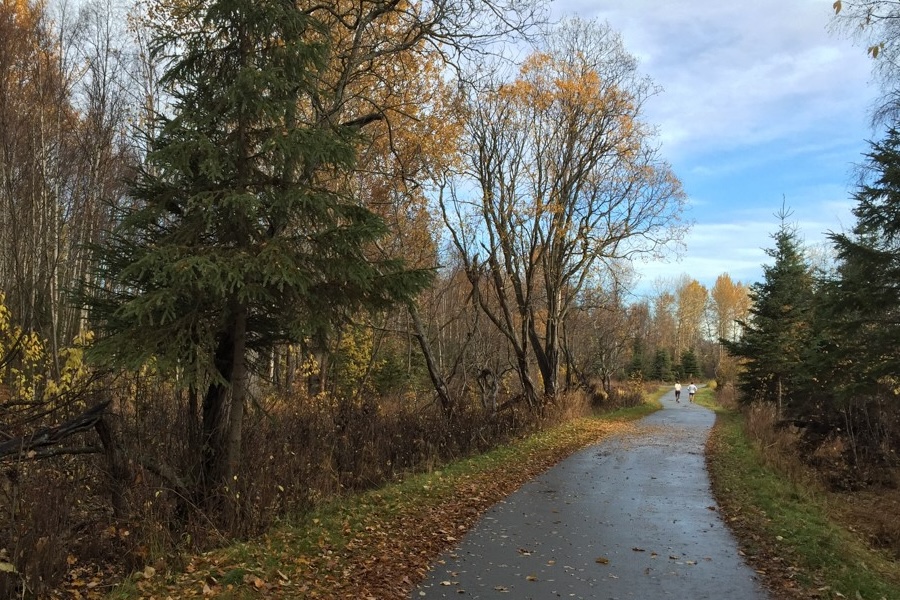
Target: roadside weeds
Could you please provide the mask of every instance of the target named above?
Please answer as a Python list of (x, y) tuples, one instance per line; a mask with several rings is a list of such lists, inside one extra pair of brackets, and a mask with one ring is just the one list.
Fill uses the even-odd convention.
[(707, 444), (707, 461), (714, 494), (724, 519), (739, 540), (742, 551), (778, 600), (847, 598), (865, 600), (900, 598), (900, 563), (885, 552), (873, 549), (855, 529), (854, 524), (838, 517), (845, 512), (837, 504), (853, 500), (826, 493), (801, 479), (792, 479), (767, 465), (759, 449), (746, 436), (742, 414), (712, 404), (712, 390), (705, 390), (700, 401), (717, 411), (717, 420)]
[[(459, 540), (488, 508), (527, 481), (579, 449), (612, 434), (627, 433), (633, 429), (631, 422), (658, 408), (659, 402), (602, 417), (582, 419), (515, 442), (508, 446), (364, 494), (348, 496), (280, 526), (262, 538), (187, 559), (183, 569), (165, 574), (149, 567), (110, 594), (112, 600), (131, 598), (212, 598), (235, 599), (264, 598), (320, 598), (405, 599), (436, 558)], [(741, 415), (715, 406), (718, 416), (707, 446), (707, 463), (720, 512), (740, 542), (742, 551), (778, 600), (849, 598), (863, 600), (900, 598), (900, 565), (885, 553), (872, 550), (852, 523), (836, 521), (836, 515), (850, 514), (835, 504), (841, 500), (805, 484), (792, 482), (766, 465), (757, 448), (745, 437)], [(698, 396), (699, 403), (711, 406), (712, 390), (702, 389)]]
[(320, 598), (405, 599), (436, 558), (459, 539), (488, 508), (531, 479), (574, 452), (609, 435), (629, 432), (633, 421), (660, 408), (658, 401), (652, 400), (646, 404), (599, 417), (583, 418), (516, 442), (486, 454), (453, 463), (440, 470), (414, 476), (371, 492), (341, 498), (293, 521), (284, 523), (256, 541), (238, 544), (191, 558), (180, 572), (159, 573), (150, 566), (108, 595), (111, 600), (130, 598), (215, 598), (239, 600), (253, 598)]

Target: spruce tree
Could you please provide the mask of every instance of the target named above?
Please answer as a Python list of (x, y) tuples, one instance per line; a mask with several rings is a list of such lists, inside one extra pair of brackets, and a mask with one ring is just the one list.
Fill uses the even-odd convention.
[(644, 346), (642, 341), (639, 339), (635, 339), (633, 344), (632, 355), (628, 368), (628, 376), (634, 378), (644, 378), (646, 375), (645, 363), (646, 359)]
[(743, 371), (739, 377), (739, 385), (745, 402), (760, 400), (776, 402), (780, 410), (801, 411), (808, 398), (802, 393), (806, 389), (802, 366), (810, 344), (814, 286), (812, 272), (804, 254), (796, 229), (786, 224), (787, 212), (781, 211), (781, 228), (772, 236), (776, 245), (765, 252), (774, 259), (773, 265), (763, 265), (763, 281), (752, 284), (749, 293), (752, 303), (749, 320), (739, 322), (743, 330), (742, 337), (735, 342), (722, 340), (729, 353), (743, 359)]
[(900, 133), (896, 127), (891, 127), (882, 141), (871, 144), (871, 151), (867, 153), (863, 179), (854, 196), (857, 203), (853, 211), (857, 221), (850, 234), (835, 234), (831, 236), (837, 256), (836, 276), (828, 280), (823, 310), (829, 313), (827, 337), (828, 363), (819, 363), (820, 377), (830, 379), (841, 395), (848, 397), (891, 389), (900, 371), (900, 352), (897, 341), (900, 331)]
[(664, 349), (658, 349), (656, 352), (653, 365), (653, 373), (655, 378), (661, 381), (670, 381), (674, 375), (672, 371), (671, 359), (669, 353)]
[(315, 88), (324, 74), (329, 51), (327, 31), (289, 0), (220, 0), (201, 3), (197, 26), (176, 33), (160, 31), (154, 46), (155, 55), (172, 57), (162, 82), (174, 98), (168, 117), (162, 117), (150, 152), (130, 191), (134, 199), (105, 247), (98, 249), (99, 278), (104, 284), (92, 304), (102, 334), (92, 353), (98, 361), (135, 368), (151, 362), (164, 373), (178, 371), (202, 399), (199, 490), (204, 498), (231, 480), (239, 463), (243, 405), (253, 356), (275, 344), (326, 333), (331, 324), (356, 311), (381, 309), (406, 300), (427, 284), (429, 273), (405, 271), (398, 261), (374, 261), (367, 252), (385, 230), (383, 222), (348, 194), (347, 175), (353, 169), (362, 120), (342, 127), (315, 110)]
[(700, 374), (699, 364), (695, 352), (692, 350), (687, 350), (682, 353), (680, 361), (680, 372), (685, 379), (697, 379)]

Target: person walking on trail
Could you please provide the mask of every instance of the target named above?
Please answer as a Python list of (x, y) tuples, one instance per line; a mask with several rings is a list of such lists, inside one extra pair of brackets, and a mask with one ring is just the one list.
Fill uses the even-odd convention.
[(677, 403), (680, 403), (681, 386), (680, 382), (676, 382), (674, 387), (675, 391), (675, 399)]
[(692, 380), (688, 388), (689, 400), (690, 402), (694, 402), (694, 397), (698, 389)]

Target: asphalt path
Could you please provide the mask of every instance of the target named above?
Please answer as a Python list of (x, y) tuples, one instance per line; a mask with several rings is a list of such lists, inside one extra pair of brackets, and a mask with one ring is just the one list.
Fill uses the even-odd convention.
[(763, 600), (769, 598), (754, 572), (742, 559), (735, 540), (720, 518), (711, 493), (703, 452), (715, 414), (688, 401), (686, 390), (677, 405), (672, 391), (662, 399), (664, 408), (638, 422), (636, 433), (614, 437), (580, 451), (531, 481), (488, 511), (457, 547), (440, 558), (425, 581), (412, 591), (411, 598), (531, 599), (540, 600), (556, 598), (595, 599)]

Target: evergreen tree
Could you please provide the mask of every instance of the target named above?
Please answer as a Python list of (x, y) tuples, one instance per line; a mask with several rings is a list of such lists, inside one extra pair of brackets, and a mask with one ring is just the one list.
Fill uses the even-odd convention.
[(636, 378), (642, 378), (646, 375), (645, 364), (645, 352), (643, 342), (639, 339), (635, 339), (634, 341), (631, 360), (627, 370), (629, 377)]
[(774, 260), (773, 265), (763, 265), (763, 281), (751, 285), (749, 294), (752, 302), (749, 320), (739, 322), (744, 333), (738, 341), (721, 340), (732, 355), (742, 358), (744, 367), (738, 382), (745, 401), (763, 400), (776, 402), (780, 409), (800, 411), (807, 398), (804, 393), (808, 379), (804, 376), (803, 359), (807, 356), (810, 343), (813, 300), (813, 277), (795, 229), (785, 223), (788, 213), (781, 211), (781, 227), (773, 236), (775, 247), (766, 251)]
[(692, 350), (687, 350), (682, 353), (680, 363), (680, 371), (684, 379), (695, 379), (699, 377), (700, 373), (699, 364), (695, 352)]
[(860, 184), (854, 196), (857, 203), (853, 211), (857, 221), (849, 234), (831, 235), (837, 257), (837, 267), (833, 276), (826, 281), (818, 310), (820, 314), (816, 352), (811, 354), (808, 361), (823, 389), (819, 393), (823, 410), (821, 419), (834, 428), (848, 432), (853, 452), (847, 457), (862, 469), (859, 473), (868, 483), (872, 472), (865, 468), (876, 464), (879, 470), (895, 461), (900, 437), (900, 405), (897, 401), (900, 372), (900, 351), (896, 346), (900, 333), (900, 134), (896, 126), (889, 128), (883, 141), (871, 144)]
[(661, 381), (668, 381), (672, 379), (674, 375), (672, 369), (671, 358), (668, 352), (664, 349), (658, 349), (656, 352), (653, 367), (653, 374), (655, 378)]
[(851, 235), (835, 234), (831, 236), (838, 259), (837, 276), (828, 282), (825, 308), (829, 315), (829, 362), (818, 367), (835, 378), (832, 383), (849, 395), (872, 392), (900, 375), (900, 351), (896, 342), (900, 334), (900, 134), (896, 127), (891, 127), (881, 142), (873, 143), (866, 162), (865, 177), (854, 196), (857, 204), (853, 211), (857, 221)]
[(314, 93), (328, 58), (327, 32), (293, 2), (281, 0), (222, 0), (205, 2), (196, 26), (177, 35), (161, 31), (154, 48), (156, 56), (174, 56), (162, 82), (174, 97), (170, 118), (162, 118), (145, 167), (138, 173), (131, 190), (134, 200), (106, 246), (98, 250), (103, 288), (93, 303), (94, 315), (102, 329), (93, 357), (112, 364), (137, 367), (151, 362), (162, 371), (178, 371), (202, 399), (199, 490), (204, 498), (230, 481), (241, 458), (241, 424), (251, 358), (274, 344), (326, 333), (332, 323), (358, 310), (377, 310), (408, 299), (427, 284), (428, 273), (404, 271), (400, 263), (372, 260), (366, 250), (386, 231), (383, 222), (345, 191), (360, 134), (358, 124), (339, 126), (315, 111)]

